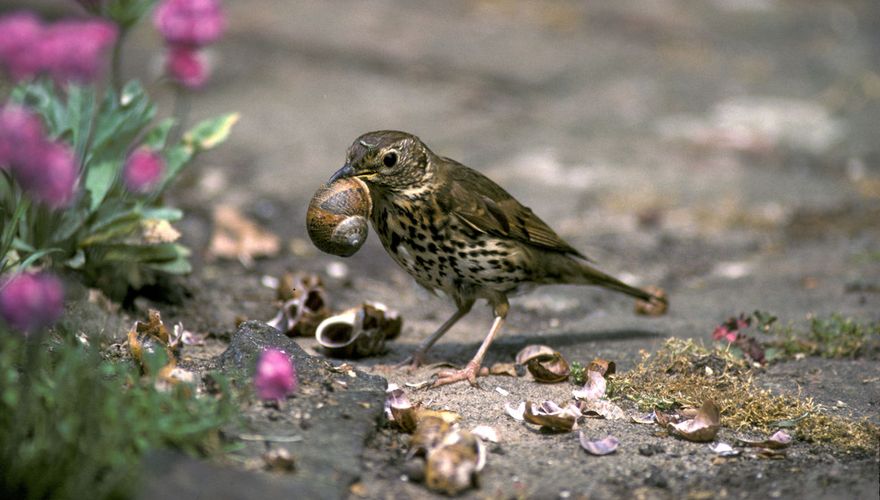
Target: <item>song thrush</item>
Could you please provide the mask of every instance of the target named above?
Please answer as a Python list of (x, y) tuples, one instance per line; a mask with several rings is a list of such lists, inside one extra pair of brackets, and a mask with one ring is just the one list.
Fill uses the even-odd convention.
[(493, 309), (494, 321), (488, 334), (474, 357), (463, 370), (439, 372), (435, 386), (466, 380), (474, 385), (487, 350), (500, 330), (509, 309), (508, 296), (524, 291), (531, 285), (550, 284), (575, 284), (596, 285), (645, 300), (665, 300), (627, 284), (588, 265), (589, 259), (558, 236), (547, 224), (486, 176), (451, 159), (436, 155), (415, 136), (401, 131), (375, 131), (360, 136), (348, 150), (345, 164), (329, 181), (356, 176), (368, 185), (373, 205), (371, 221), (385, 249), (420, 285), (430, 290), (443, 292), (454, 301), (457, 311), (421, 344), (410, 359), (414, 367), (422, 364), (428, 349), (460, 319), (470, 311), (476, 299), (486, 299)]

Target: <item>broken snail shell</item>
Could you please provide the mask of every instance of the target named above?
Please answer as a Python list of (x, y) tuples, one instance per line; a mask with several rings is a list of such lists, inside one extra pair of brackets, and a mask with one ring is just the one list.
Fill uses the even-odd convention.
[(382, 353), (385, 349), (385, 341), (397, 337), (401, 331), (402, 319), (396, 311), (388, 309), (384, 304), (373, 302), (366, 302), (359, 307), (350, 309), (336, 315), (327, 318), (318, 325), (315, 333), (316, 339), (329, 356), (340, 358), (356, 358), (370, 356)]
[(321, 187), (317, 190), (310, 203), (307, 213), (307, 230), (312, 241), (320, 250), (337, 256), (348, 257), (357, 252), (364, 243), (368, 235), (368, 221), (373, 207), (368, 188), (361, 180), (353, 178), (343, 178)]

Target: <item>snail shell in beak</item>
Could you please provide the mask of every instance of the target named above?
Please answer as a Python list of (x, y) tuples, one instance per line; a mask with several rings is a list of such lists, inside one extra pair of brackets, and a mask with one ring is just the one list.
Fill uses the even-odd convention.
[(307, 229), (312, 242), (322, 251), (335, 255), (345, 257), (350, 256), (357, 252), (367, 239), (368, 233), (368, 221), (372, 208), (372, 203), (368, 189), (363, 182), (355, 178), (344, 178), (319, 188), (311, 200), (307, 213)]

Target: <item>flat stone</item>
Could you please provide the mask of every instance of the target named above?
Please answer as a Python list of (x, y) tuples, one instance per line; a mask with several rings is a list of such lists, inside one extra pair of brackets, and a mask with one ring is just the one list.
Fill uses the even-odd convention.
[[(246, 399), (242, 407), (240, 420), (223, 429), (226, 438), (241, 445), (229, 457), (257, 468), (264, 467), (262, 456), (269, 449), (285, 448), (294, 459), (294, 470), (288, 473), (259, 474), (235, 470), (182, 456), (172, 455), (155, 462), (166, 464), (162, 467), (150, 467), (150, 474), (141, 498), (197, 497), (246, 498), (339, 498), (347, 496), (349, 486), (359, 478), (364, 444), (375, 431), (384, 407), (385, 378), (355, 370), (334, 370), (330, 362), (309, 355), (292, 339), (262, 322), (249, 321), (241, 324), (231, 338), (228, 349), (219, 356), (216, 364), (242, 391)], [(277, 405), (262, 402), (252, 393), (248, 396), (250, 382), (259, 353), (268, 348), (279, 349), (288, 354), (296, 367), (299, 385), (296, 393)]]

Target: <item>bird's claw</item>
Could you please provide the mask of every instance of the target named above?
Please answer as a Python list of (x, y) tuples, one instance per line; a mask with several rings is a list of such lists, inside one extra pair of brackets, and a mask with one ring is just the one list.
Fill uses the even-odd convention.
[(464, 369), (458, 370), (445, 370), (441, 371), (436, 374), (437, 378), (434, 382), (431, 387), (434, 388), (444, 385), (446, 385), (465, 380), (469, 382), (471, 386), (478, 387), (477, 378), (481, 373), (479, 364), (475, 363), (473, 361), (468, 363)]
[(415, 370), (424, 365), (426, 360), (426, 356), (424, 352), (418, 351), (412, 355), (408, 357), (399, 363), (394, 366), (398, 369), (404, 368), (411, 372)]

